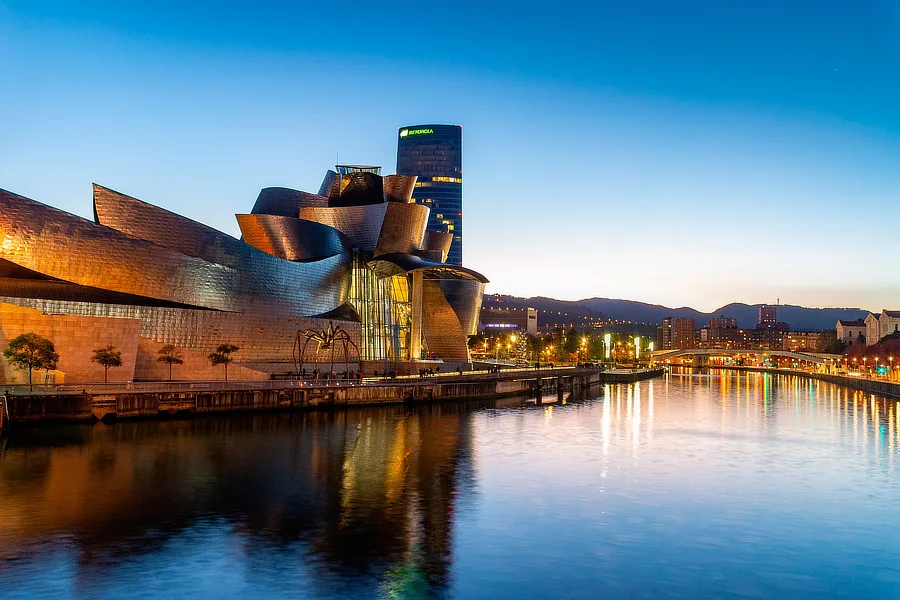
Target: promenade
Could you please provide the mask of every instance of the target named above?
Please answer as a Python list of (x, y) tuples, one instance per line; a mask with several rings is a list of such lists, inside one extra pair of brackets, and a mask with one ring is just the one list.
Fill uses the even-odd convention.
[(241, 411), (328, 408), (367, 405), (473, 400), (518, 395), (561, 395), (564, 391), (585, 389), (601, 383), (626, 383), (662, 375), (663, 369), (605, 370), (595, 367), (557, 367), (550, 369), (505, 369), (499, 372), (482, 371), (388, 378), (367, 378), (361, 381), (244, 381), (160, 382), (45, 386), (32, 392), (19, 387), (2, 395), (4, 418), (8, 424), (85, 421), (115, 418), (152, 418), (182, 414), (203, 414)]

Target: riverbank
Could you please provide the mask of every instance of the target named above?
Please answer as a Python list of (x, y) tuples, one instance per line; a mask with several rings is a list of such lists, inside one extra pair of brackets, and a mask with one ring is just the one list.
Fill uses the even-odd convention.
[(594, 368), (558, 368), (554, 369), (520, 369), (500, 372), (367, 381), (360, 384), (327, 385), (293, 381), (277, 382), (242, 383), (242, 390), (221, 382), (182, 383), (180, 388), (170, 389), (166, 384), (138, 390), (86, 387), (80, 391), (5, 396), (4, 417), (8, 426), (32, 423), (82, 422), (100, 419), (141, 419), (180, 415), (273, 410), (329, 409), (353, 406), (455, 401), (496, 398), (515, 395), (559, 394), (605, 383), (628, 383), (659, 376), (663, 369), (614, 370), (606, 371)]
[(727, 367), (709, 367), (710, 369), (729, 370), (741, 370), (745, 371), (800, 376), (827, 382), (852, 389), (894, 398), (900, 398), (900, 383), (881, 380), (876, 380), (860, 377), (819, 373), (790, 369), (785, 369), (745, 366), (729, 366)]

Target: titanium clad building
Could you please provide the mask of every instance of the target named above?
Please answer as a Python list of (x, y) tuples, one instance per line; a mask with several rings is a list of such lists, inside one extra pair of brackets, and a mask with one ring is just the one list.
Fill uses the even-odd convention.
[[(237, 379), (261, 379), (294, 373), (318, 364), (320, 354), (335, 356), (334, 325), (350, 340), (361, 368), (382, 370), (423, 359), (453, 363), (469, 362), (467, 336), (475, 334), (486, 278), (472, 270), (446, 262), (453, 235), (427, 231), (429, 205), (411, 202), (416, 176), (380, 175), (380, 167), (341, 165), (327, 172), (318, 195), (288, 188), (263, 188), (249, 213), (236, 215), (240, 239), (159, 207), (95, 184), (93, 188), (93, 222), (0, 188), (0, 351), (19, 333), (33, 332), (51, 338), (60, 354), (59, 370), (69, 382), (99, 380), (102, 368), (88, 360), (94, 346), (113, 345), (122, 350), (123, 366), (108, 375), (115, 381), (158, 380), (167, 376), (156, 355), (167, 345), (177, 346), (184, 360), (175, 377), (191, 379), (218, 378), (206, 357), (224, 342), (240, 347), (231, 375)], [(9, 383), (19, 376), (0, 359), (0, 382)], [(316, 344), (299, 343), (307, 331), (315, 334)]]
[(427, 226), (429, 232), (452, 233), (452, 240), (447, 259), (447, 264), (462, 265), (463, 218), (462, 197), (462, 126), (433, 124), (404, 127), (398, 131), (397, 175), (418, 176), (412, 201), (427, 206), (431, 211)]

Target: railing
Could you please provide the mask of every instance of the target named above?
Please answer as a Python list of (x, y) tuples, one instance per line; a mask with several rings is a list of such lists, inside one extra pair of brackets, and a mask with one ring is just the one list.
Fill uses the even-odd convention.
[(579, 370), (598, 370), (568, 366), (540, 367), (503, 368), (498, 373), (491, 370), (437, 372), (423, 377), (417, 374), (376, 377), (367, 377), (363, 379), (277, 380), (197, 381), (97, 383), (34, 384), (31, 389), (27, 384), (0, 385), (0, 392), (9, 395), (95, 394), (132, 392), (161, 393), (195, 392), (309, 389), (329, 389), (364, 386), (409, 385), (435, 379), (446, 380), (457, 378), (477, 381), (486, 379), (505, 378), (525, 373), (544, 374), (549, 375)]

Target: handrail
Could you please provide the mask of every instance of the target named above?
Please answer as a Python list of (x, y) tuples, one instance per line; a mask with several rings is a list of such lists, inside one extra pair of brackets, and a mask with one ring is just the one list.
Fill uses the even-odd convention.
[(31, 388), (26, 384), (0, 386), (8, 395), (93, 394), (133, 392), (161, 393), (272, 390), (311, 389), (334, 389), (363, 386), (416, 385), (436, 380), (445, 381), (461, 378), (463, 383), (508, 378), (523, 374), (534, 374), (548, 377), (571, 372), (595, 372), (599, 369), (570, 366), (555, 366), (538, 368), (523, 367), (502, 369), (498, 372), (488, 370), (436, 373), (421, 377), (417, 374), (388, 377), (367, 377), (362, 380), (333, 379), (328, 381), (298, 380), (179, 381), (106, 383), (88, 383), (36, 384)]

